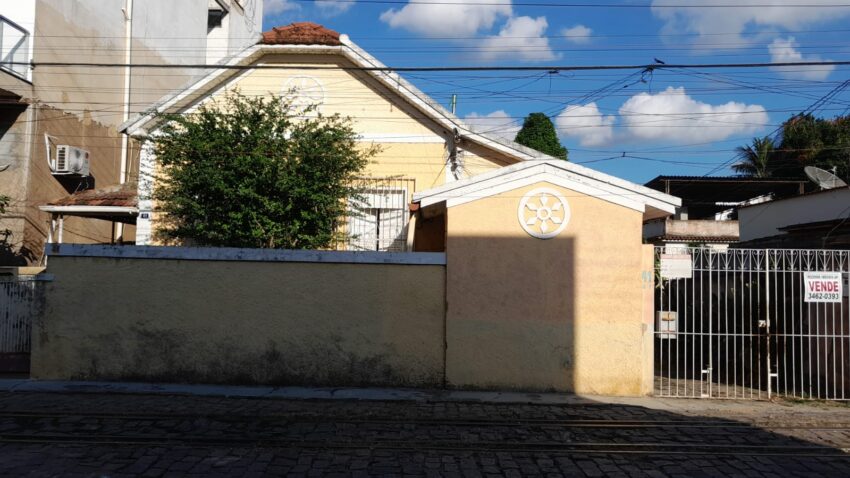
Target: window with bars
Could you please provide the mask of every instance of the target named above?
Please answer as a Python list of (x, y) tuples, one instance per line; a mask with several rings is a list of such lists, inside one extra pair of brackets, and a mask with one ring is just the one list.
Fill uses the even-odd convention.
[(344, 250), (357, 251), (405, 251), (407, 247), (407, 228), (409, 220), (409, 199), (414, 187), (414, 180), (402, 178), (362, 178), (357, 181), (357, 195), (349, 200), (349, 214), (346, 225)]

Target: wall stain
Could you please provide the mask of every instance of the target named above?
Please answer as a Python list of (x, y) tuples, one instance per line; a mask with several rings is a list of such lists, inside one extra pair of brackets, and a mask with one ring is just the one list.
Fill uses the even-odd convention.
[(442, 380), (442, 368), (431, 370), (424, 363), (406, 367), (393, 364), (393, 356), (398, 355), (389, 343), (383, 346), (388, 352), (364, 356), (345, 351), (341, 338), (337, 336), (325, 341), (319, 340), (311, 344), (277, 342), (271, 339), (263, 345), (252, 349), (244, 347), (243, 342), (224, 340), (202, 343), (180, 330), (150, 328), (140, 324), (131, 328), (128, 334), (111, 333), (94, 337), (89, 344), (76, 347), (82, 364), (71, 377), (76, 380), (138, 381), (175, 383), (203, 383), (232, 385), (321, 386), (387, 386), (440, 387)]

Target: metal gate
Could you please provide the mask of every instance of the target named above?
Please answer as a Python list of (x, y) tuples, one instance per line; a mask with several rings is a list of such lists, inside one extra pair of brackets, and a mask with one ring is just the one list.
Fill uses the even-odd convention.
[(668, 246), (655, 249), (655, 396), (698, 398), (767, 399), (777, 395), (809, 399), (850, 400), (850, 308), (848, 304), (848, 276), (850, 272), (850, 251), (828, 250), (672, 248)]
[(18, 276), (14, 277), (0, 277), (0, 372), (29, 373), (31, 345), (31, 335), (33, 319), (38, 315), (43, 304), (42, 296), (44, 283), (48, 276)]

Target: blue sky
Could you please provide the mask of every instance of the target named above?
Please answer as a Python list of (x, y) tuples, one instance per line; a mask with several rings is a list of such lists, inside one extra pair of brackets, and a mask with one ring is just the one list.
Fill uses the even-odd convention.
[[(440, 0), (438, 4), (362, 3), (333, 1), (265, 0), (264, 29), (297, 21), (313, 21), (350, 36), (352, 40), (389, 66), (526, 65), (559, 65), (650, 64), (657, 58), (666, 63), (727, 63), (847, 60), (850, 6), (837, 8), (816, 5), (842, 3), (829, 0), (706, 0), (604, 1), (605, 7), (579, 7), (531, 6), (506, 0)], [(730, 174), (728, 167), (713, 171), (734, 157), (734, 148), (775, 130), (789, 116), (809, 106), (848, 78), (848, 66), (784, 69), (655, 70), (651, 74), (632, 71), (550, 72), (420, 72), (403, 75), (436, 100), (448, 106), (452, 94), (459, 96), (457, 113), (479, 129), (512, 138), (523, 116), (541, 110), (551, 116), (573, 161), (641, 183), (661, 174)], [(843, 115), (850, 106), (850, 93), (841, 93), (816, 111), (821, 116)], [(694, 8), (714, 3), (736, 7)], [(544, 0), (548, 3), (592, 3)]]

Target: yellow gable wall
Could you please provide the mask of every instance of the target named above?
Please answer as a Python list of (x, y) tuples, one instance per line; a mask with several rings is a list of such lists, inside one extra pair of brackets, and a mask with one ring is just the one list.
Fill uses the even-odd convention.
[[(425, 190), (445, 183), (447, 171), (445, 166), (447, 155), (446, 139), (452, 133), (432, 121), (366, 73), (352, 70), (295, 68), (291, 69), (265, 69), (249, 70), (214, 93), (210, 98), (218, 98), (229, 89), (237, 89), (244, 95), (277, 95), (289, 90), (287, 85), (290, 80), (306, 78), (309, 85), (314, 79), (320, 86), (323, 100), (319, 110), (323, 114), (338, 114), (352, 118), (355, 130), (364, 137), (364, 145), (373, 143), (381, 146), (381, 151), (368, 166), (364, 175), (382, 177), (392, 176), (415, 179), (415, 191)], [(478, 145), (462, 143), (465, 176), (478, 174), (518, 161)], [(338, 55), (293, 55), (271, 55), (261, 60), (260, 64), (285, 64), (291, 67), (320, 65), (350, 67), (354, 65)], [(393, 140), (381, 140), (389, 136)]]
[[(616, 395), (641, 395), (651, 391), (652, 330), (651, 315), (652, 285), (642, 282), (642, 272), (652, 269), (652, 248), (641, 244), (642, 213), (542, 181), (538, 183), (447, 209), (447, 380), (450, 385), (461, 387), (540, 389)], [(520, 227), (517, 210), (525, 193), (540, 187), (554, 189), (568, 201), (572, 216), (566, 228), (556, 237), (544, 240), (530, 236)]]

